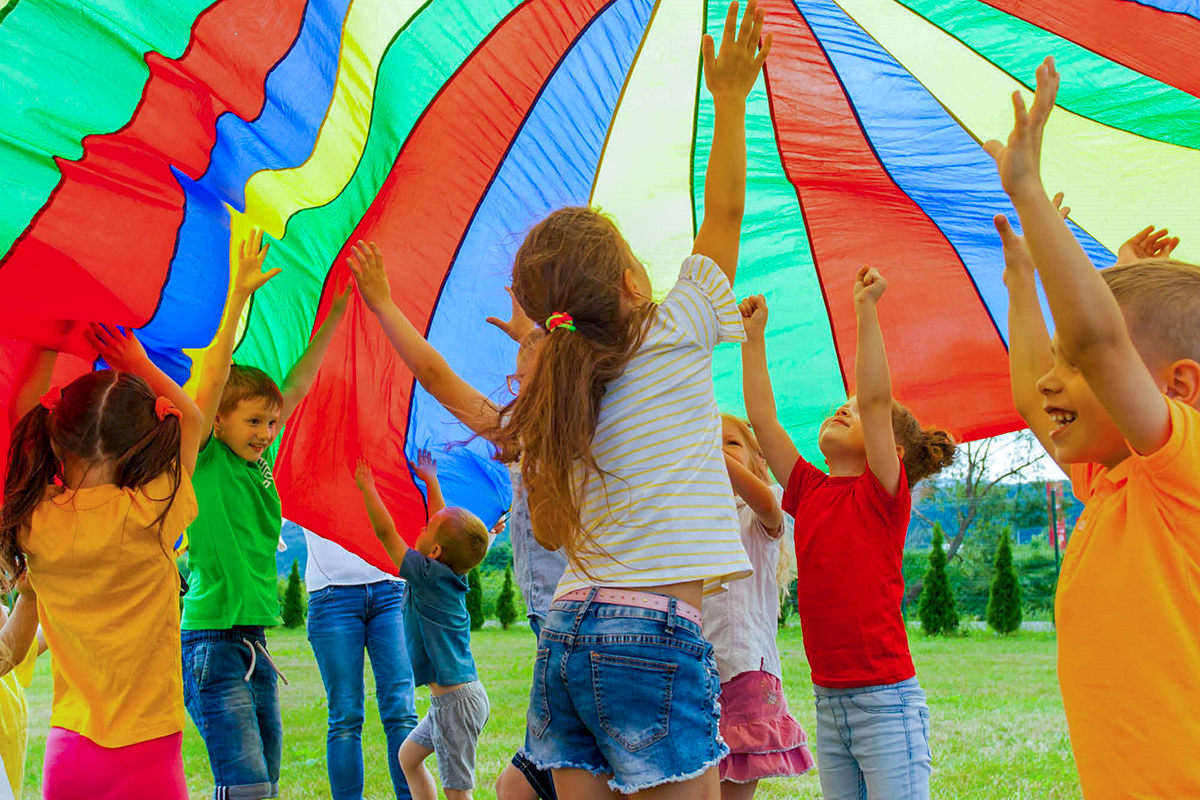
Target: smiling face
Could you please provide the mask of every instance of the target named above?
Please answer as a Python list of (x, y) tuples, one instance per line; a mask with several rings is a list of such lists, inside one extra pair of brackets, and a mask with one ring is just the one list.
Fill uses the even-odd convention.
[(1128, 457), (1130, 451), (1118, 427), (1096, 397), (1079, 370), (1062, 350), (1056, 335), (1052, 342), (1054, 361), (1052, 368), (1037, 382), (1044, 399), (1044, 409), (1054, 423), (1050, 436), (1054, 445), (1056, 460), (1063, 464), (1084, 463), (1097, 463), (1112, 468)]
[(214, 425), (214, 435), (225, 444), (239, 457), (249, 462), (257, 462), (273, 441), (277, 433), (281, 409), (267, 398), (259, 397), (250, 397), (242, 400), (227, 414), (217, 414)]
[(856, 397), (851, 398), (823, 422), (819, 430), (818, 446), (832, 468), (835, 463), (863, 461), (865, 470), (865, 442)]

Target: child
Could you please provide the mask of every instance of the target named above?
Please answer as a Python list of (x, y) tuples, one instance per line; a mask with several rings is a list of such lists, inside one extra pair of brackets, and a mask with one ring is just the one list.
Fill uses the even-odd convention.
[(891, 380), (876, 305), (887, 285), (876, 269), (861, 268), (853, 292), (858, 321), (856, 368), (857, 394), (821, 425), (818, 444), (829, 466), (828, 476), (802, 458), (778, 421), (767, 366), (764, 333), (768, 309), (761, 295), (742, 301), (747, 339), (742, 351), (745, 400), (749, 417), (772, 472), (787, 484), (782, 508), (795, 518), (799, 613), (817, 701), (817, 754), (822, 792), (828, 798), (865, 797), (871, 800), (914, 800), (928, 798), (930, 773), (929, 716), (925, 696), (916, 679), (901, 611), (904, 583), (900, 564), (911, 511), (911, 486), (950, 465), (956, 447), (950, 435), (937, 429), (923, 429), (910, 412), (892, 398)]
[[(1200, 797), (1200, 713), (1200, 594), (1200, 377), (1200, 266), (1165, 260), (1134, 261), (1097, 272), (1044, 192), (1039, 169), (1041, 141), (1060, 81), (1051, 58), (1037, 70), (1037, 89), (1031, 110), (1014, 94), (1015, 125), (1006, 145), (987, 143), (1024, 228), (1024, 246), (999, 219), (1009, 257), (1005, 277), (1010, 296), (1010, 361), (1016, 406), (1050, 453), (1070, 472), (1075, 493), (1086, 504), (1065, 554), (1057, 591), (1058, 675), (1083, 795), (1091, 800), (1139, 797), (1176, 799)], [(1055, 322), (1056, 334), (1051, 340), (1040, 312), (1033, 267), (1035, 263)]]
[(280, 388), (260, 369), (230, 364), (238, 320), (250, 295), (281, 271), (260, 272), (268, 249), (261, 246), (262, 232), (257, 230), (240, 247), (239, 260), (225, 316), (197, 383), (197, 403), (202, 412), (204, 437), (194, 478), (200, 513), (188, 530), (190, 582), (183, 609), (184, 692), (188, 711), (206, 744), (217, 796), (253, 800), (277, 796), (282, 748), (282, 731), (274, 665), (266, 648), (265, 627), (279, 624), (275, 554), (282, 525), (280, 501), (273, 480), (269, 450), (279, 426), (290, 415), (311, 386), (346, 305), (345, 292), (334, 301), (326, 319)]
[[(93, 325), (88, 338), (112, 368), (86, 374), (61, 390), (49, 390), (15, 427), (10, 450), (0, 533), (0, 571), (10, 582), (26, 562), (38, 615), (23, 614), (25, 599), (19, 600), (13, 619), (20, 617), (22, 634), (10, 645), (13, 655), (31, 647), (39, 618), (49, 647), (53, 650), (54, 700), (43, 771), (43, 796), (48, 799), (187, 798), (181, 750), (184, 723), (179, 636), (179, 579), (172, 545), (197, 513), (191, 478), (200, 441), (201, 413), (186, 394), (151, 363), (134, 335)], [(29, 379), (47, 386), (53, 360)]]
[(705, 215), (693, 249), (662, 305), (654, 305), (647, 273), (611, 220), (588, 208), (561, 208), (534, 227), (516, 253), (512, 289), (525, 314), (547, 329), (529, 377), (491, 437), (506, 463), (519, 459), (535, 537), (548, 549), (563, 549), (569, 560), (539, 637), (524, 754), (540, 769), (552, 769), (560, 798), (609, 797), (612, 790), (633, 794), (652, 789), (654, 797), (716, 798), (719, 760), (728, 752), (718, 733), (718, 676), (712, 648), (703, 638), (699, 610), (703, 590), (750, 574), (720, 449), (720, 424), (710, 376), (715, 345), (743, 335), (731, 286), (735, 273), (745, 190), (745, 101), (770, 50), (770, 35), (759, 49), (763, 15), (750, 0), (739, 30), (736, 2), (731, 4), (719, 55), (709, 37), (704, 40), (705, 77), (714, 100), (715, 126), (705, 190)]
[(446, 507), (437, 477), (436, 464), (427, 451), (421, 451), (413, 472), (426, 483), (429, 521), (411, 548), (399, 537), (392, 519), (381, 501), (370, 468), (360, 460), (355, 475), (376, 534), (411, 589), (405, 612), (405, 631), (416, 684), (430, 686), (431, 708), (402, 746), (398, 756), (414, 800), (436, 800), (436, 789), (424, 760), (436, 752), (442, 787), (449, 800), (470, 800), (474, 782), (475, 756), (479, 736), (489, 716), (489, 699), (478, 677), (470, 646), (470, 618), (466, 607), (467, 573), (484, 559), (488, 546), (488, 530), (478, 518), (463, 508)]
[[(28, 572), (23, 572), (16, 582), (18, 594), (10, 613), (0, 606), (0, 680), (0, 761), (11, 792), (8, 796), (21, 796), (28, 739), (28, 708), (24, 689), (31, 683), (34, 662), (44, 647), (44, 640), (36, 636), (37, 628), (36, 594), (28, 581)], [(0, 782), (0, 798), (4, 786)]]
[(722, 415), (722, 432), (725, 461), (735, 494), (742, 542), (754, 568), (753, 577), (732, 583), (727, 592), (703, 599), (704, 635), (714, 646), (721, 683), (720, 734), (732, 751), (720, 762), (721, 800), (748, 800), (754, 796), (760, 778), (801, 775), (814, 765), (804, 730), (789, 713), (781, 682), (782, 671), (776, 643), (780, 598), (778, 575), (789, 573), (781, 568), (781, 542), (793, 527), (781, 508), (782, 487), (770, 481), (760, 447), (748, 424), (730, 415)]
[[(489, 399), (457, 375), (393, 302), (381, 251), (375, 244), (360, 242), (352, 250), (350, 268), (365, 303), (378, 319), (390, 341), (423, 388), (476, 434), (484, 435), (500, 426), (500, 409)], [(513, 491), (510, 525), (515, 577), (524, 599), (530, 622), (536, 637), (548, 610), (552, 593), (566, 566), (566, 559), (558, 550), (546, 550), (534, 540), (530, 523), (527, 498), (521, 486), (519, 465), (509, 465)], [(508, 322), (493, 317), (487, 320), (519, 344), (515, 371), (508, 381), (509, 391), (516, 396), (522, 383), (528, 378), (535, 354), (544, 337), (544, 331), (534, 325), (525, 315), (509, 289), (513, 312)], [(533, 766), (518, 753), (499, 778), (496, 787), (498, 800), (556, 800), (551, 775)]]

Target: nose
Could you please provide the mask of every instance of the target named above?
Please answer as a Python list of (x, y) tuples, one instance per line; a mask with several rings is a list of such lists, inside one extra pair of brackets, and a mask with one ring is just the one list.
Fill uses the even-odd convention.
[(1036, 386), (1037, 389), (1042, 395), (1047, 396), (1060, 392), (1063, 384), (1058, 376), (1055, 366), (1050, 368), (1047, 372), (1038, 379)]

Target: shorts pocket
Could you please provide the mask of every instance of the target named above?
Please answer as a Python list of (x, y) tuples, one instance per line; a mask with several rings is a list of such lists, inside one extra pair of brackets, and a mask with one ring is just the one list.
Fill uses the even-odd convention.
[(205, 688), (208, 682), (211, 665), (211, 654), (212, 646), (208, 643), (199, 643), (187, 649), (184, 666), (188, 672), (196, 690), (201, 691)]
[(674, 676), (677, 668), (674, 663), (611, 655), (591, 652), (592, 678), (600, 728), (630, 753), (640, 750), (667, 736)]
[(931, 733), (930, 716), (930, 710), (926, 707), (921, 707), (919, 712), (927, 755), (932, 759), (932, 755), (930, 737)]
[(539, 648), (537, 652), (533, 675), (529, 706), (527, 713), (527, 723), (529, 731), (535, 738), (541, 738), (549, 725), (551, 717), (546, 684), (546, 679), (549, 657), (549, 648)]
[(890, 715), (902, 715), (904, 711), (904, 702), (899, 693), (895, 691), (884, 690), (848, 695), (845, 699), (857, 709), (867, 714)]

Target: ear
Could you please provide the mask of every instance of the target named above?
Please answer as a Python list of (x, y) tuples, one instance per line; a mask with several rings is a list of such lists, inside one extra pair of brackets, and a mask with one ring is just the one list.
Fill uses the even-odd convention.
[(442, 554), (442, 547), (440, 543), (435, 544), (428, 555), (429, 559), (440, 561), (440, 557)]
[(1200, 363), (1190, 359), (1184, 359), (1175, 362), (1167, 367), (1163, 373), (1164, 385), (1164, 393), (1169, 397), (1177, 399), (1196, 408), (1200, 408)]
[(623, 273), (622, 278), (622, 290), (623, 294), (632, 299), (640, 296), (640, 292), (638, 288), (634, 271), (630, 268), (626, 268)]
[(902, 445), (896, 444), (896, 450), (898, 459), (903, 463), (906, 451)]

